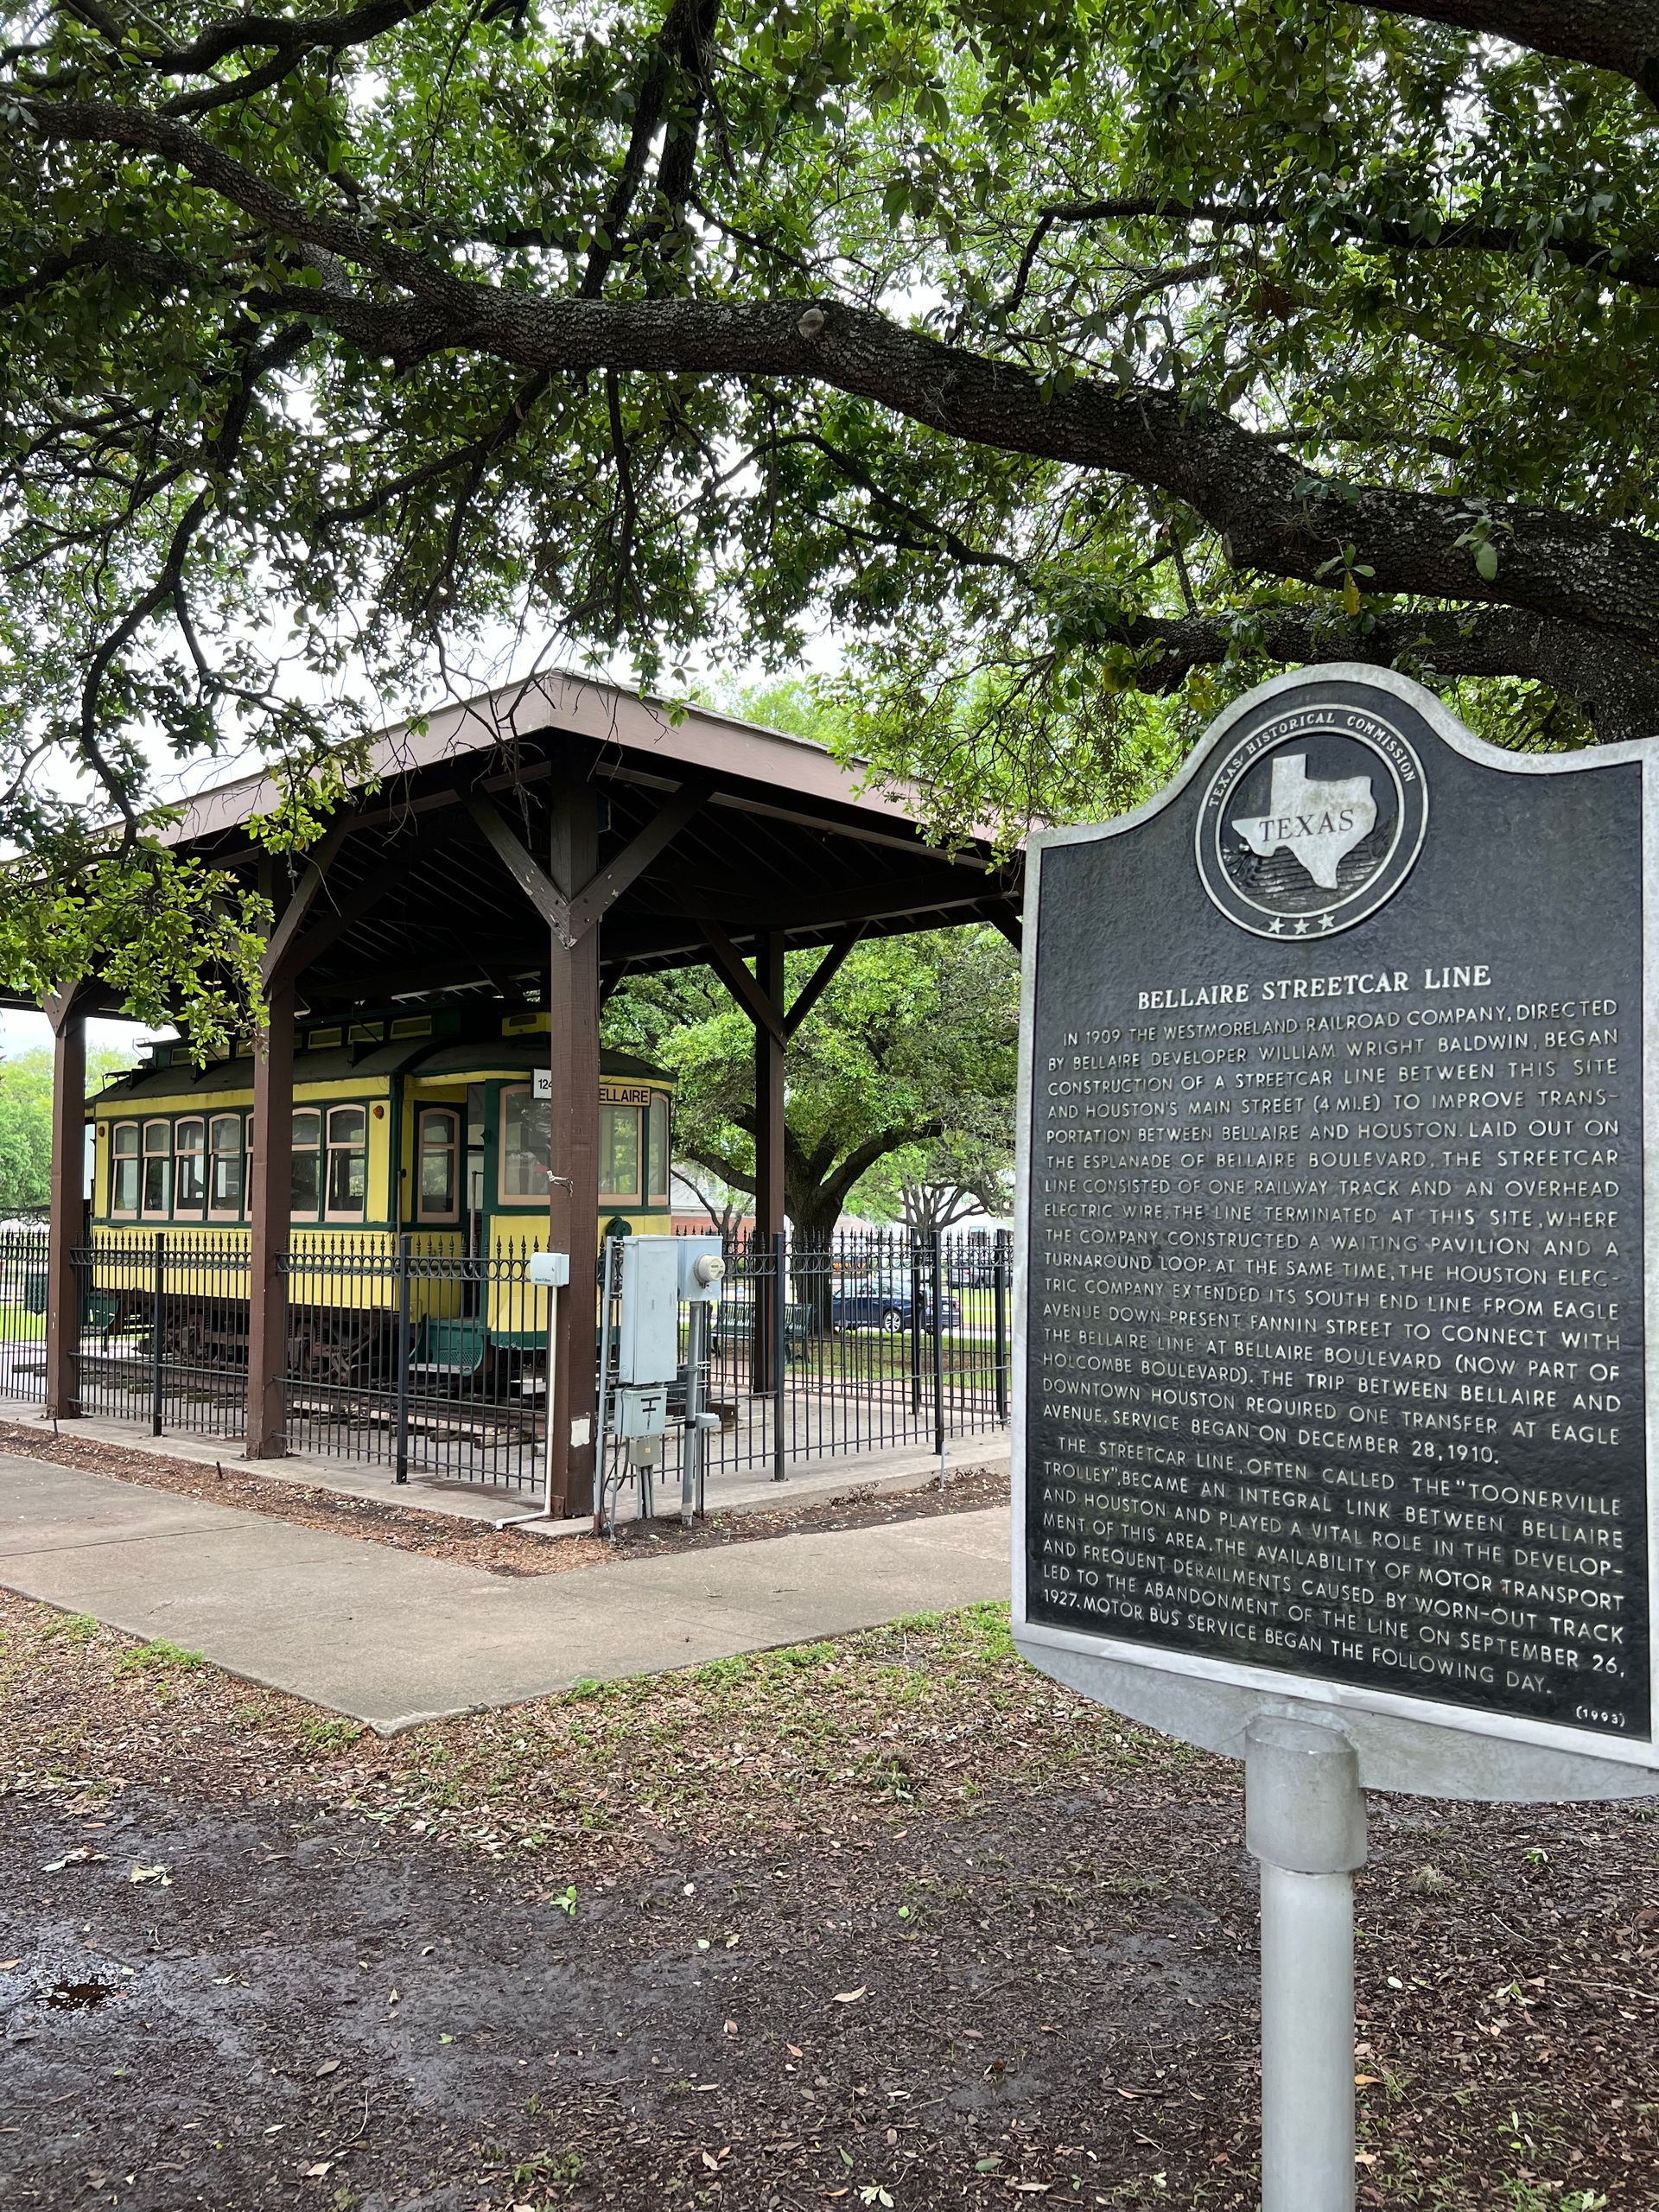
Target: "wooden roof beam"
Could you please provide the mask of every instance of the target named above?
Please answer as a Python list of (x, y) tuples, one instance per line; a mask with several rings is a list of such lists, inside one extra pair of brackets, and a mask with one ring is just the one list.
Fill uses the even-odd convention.
[(569, 903), (570, 944), (575, 944), (617, 899), (656, 861), (713, 795), (713, 784), (706, 779), (689, 779), (637, 833), (614, 860), (601, 869)]
[[(711, 791), (709, 803), (723, 810), (764, 817), (795, 827), (913, 855), (925, 853), (944, 866), (984, 870), (985, 852), (929, 845), (922, 830), (900, 826), (872, 827), (849, 801), (833, 802), (835, 810), (815, 811), (737, 788), (728, 777)], [(594, 779), (642, 788), (672, 788), (671, 779), (661, 771), (638, 768), (630, 761), (595, 760)], [(555, 770), (552, 761), (537, 760), (483, 779), (479, 788), (486, 791), (505, 791), (546, 779)]]
[[(817, 926), (836, 927), (854, 922), (874, 923), (892, 918), (976, 908), (995, 899), (1006, 903), (1007, 893), (983, 880), (976, 887), (957, 877), (909, 876), (838, 890), (809, 892), (768, 906), (690, 891), (681, 902), (683, 914), (700, 927), (711, 919), (735, 929), (740, 937)], [(663, 913), (652, 918), (666, 925), (678, 918)]]
[(706, 942), (713, 957), (711, 963), (733, 996), (755, 1023), (782, 1043), (787, 1042), (784, 1013), (743, 962), (728, 934), (715, 920), (704, 920), (702, 925)]
[(465, 799), (466, 810), (509, 873), (562, 944), (571, 945), (571, 903), (552, 881), (501, 813), (487, 798), (471, 793)]
[[(426, 814), (461, 808), (462, 794), (458, 789), (446, 788), (434, 792), (401, 799), (372, 810), (353, 811), (336, 824), (336, 828), (349, 835), (368, 829), (396, 825)], [(204, 865), (231, 870), (272, 857), (268, 848), (251, 843), (205, 857)]]
[(841, 932), (826, 950), (816, 969), (788, 1010), (784, 1024), (786, 1039), (792, 1039), (851, 951), (865, 934), (866, 925), (861, 922)]
[(689, 779), (614, 857), (569, 899), (563, 894), (490, 799), (475, 794), (466, 798), (467, 810), (499, 857), (565, 948), (574, 950), (627, 888), (652, 866), (697, 812), (709, 802), (713, 788), (708, 779)]
[(262, 980), (267, 981), (281, 970), (326, 882), (327, 873), (354, 824), (345, 823), (336, 824), (324, 837), (275, 925), (262, 959)]
[[(409, 868), (408, 853), (399, 853), (385, 861), (303, 937), (289, 932), (278, 945), (281, 931), (274, 934), (260, 967), (262, 981), (268, 990), (290, 982), (318, 957), (377, 906), (388, 891), (406, 878)], [(282, 918), (286, 924), (293, 903)]]

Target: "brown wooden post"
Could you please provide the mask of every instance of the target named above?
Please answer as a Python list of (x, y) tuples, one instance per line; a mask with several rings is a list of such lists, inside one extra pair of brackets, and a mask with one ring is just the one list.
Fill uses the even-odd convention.
[(73, 1255), (85, 1238), (84, 1168), (86, 1137), (86, 1048), (84, 996), (73, 985), (48, 1000), (47, 1010), (54, 1031), (54, 1070), (52, 1113), (46, 1329), (45, 1414), (54, 1421), (79, 1416), (79, 1357), (82, 1316), (82, 1287)]
[(296, 990), (292, 979), (268, 982), (269, 1027), (255, 1050), (253, 1094), (246, 1448), (248, 1459), (285, 1456), (286, 1277), (279, 1271), (278, 1262), (289, 1247), (292, 1193), (292, 1136)]
[[(550, 1506), (555, 1516), (588, 1511), (593, 1490), (598, 1316), (595, 1261), (599, 1206), (600, 926), (596, 919), (572, 945), (556, 927), (552, 931), (550, 987), (550, 1246), (570, 1254), (570, 1284), (558, 1296), (548, 1434)], [(556, 775), (550, 802), (550, 875), (556, 890), (567, 902), (594, 879), (597, 870), (598, 806), (593, 786), (573, 765)]]
[[(755, 1223), (773, 1270), (782, 1268), (785, 1220), (785, 1046), (783, 1031), (785, 980), (785, 940), (780, 933), (768, 932), (756, 940), (756, 982), (779, 1017), (777, 1028), (757, 1020), (754, 1028), (755, 1104)], [(787, 1285), (781, 1298), (770, 1278), (756, 1285), (751, 1389), (756, 1395), (773, 1391), (777, 1377), (777, 1315), (787, 1303)]]

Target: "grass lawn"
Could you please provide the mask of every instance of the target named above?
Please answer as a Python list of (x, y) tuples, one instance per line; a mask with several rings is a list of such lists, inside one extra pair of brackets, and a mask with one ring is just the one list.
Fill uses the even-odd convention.
[(45, 1314), (34, 1312), (21, 1304), (0, 1304), (0, 1342), (43, 1342), (45, 1334)]
[[(0, 2185), (17, 2201), (236, 2211), (278, 2198), (336, 2212), (508, 2212), (508, 2208), (700, 2206), (743, 2212), (1054, 2204), (1244, 2209), (1255, 2205), (1254, 1889), (1236, 1766), (1122, 1726), (1020, 1664), (995, 1606), (427, 1726), (390, 1742), (162, 1646), (2, 1596), (0, 1989), (11, 2010)], [(1377, 1799), (1359, 1907), (1360, 2202), (1440, 2212), (1637, 2212), (1659, 2200), (1659, 1885), (1649, 1808), (1497, 1808)]]

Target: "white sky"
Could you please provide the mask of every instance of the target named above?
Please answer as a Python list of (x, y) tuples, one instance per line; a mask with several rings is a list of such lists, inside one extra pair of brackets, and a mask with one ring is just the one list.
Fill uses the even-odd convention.
[[(467, 698), (541, 670), (572, 665), (505, 623), (455, 657), (446, 683), (434, 658), (407, 701), (384, 697), (378, 703), (376, 722), (389, 723), (415, 708), (438, 704), (447, 698)], [(175, 766), (158, 741), (152, 754), (158, 796), (171, 802), (233, 780), (259, 766), (264, 757), (257, 745)], [(43, 1014), (0, 1010), (0, 1061), (52, 1045), (52, 1033)], [(685, 670), (686, 686), (741, 687), (764, 682), (774, 675), (755, 663), (739, 663), (690, 662)], [(115, 1047), (130, 1050), (154, 1037), (175, 1035), (170, 1027), (157, 1031), (124, 1021), (94, 1020), (87, 1023), (88, 1048)], [(840, 663), (835, 641), (823, 632), (810, 637), (797, 666), (799, 672), (830, 673)], [(300, 696), (334, 696), (295, 662), (287, 662), (283, 671), (287, 689)], [(635, 680), (632, 671), (620, 663), (588, 671), (626, 687)], [(338, 680), (346, 686), (353, 680), (348, 672)]]
[[(0, 1010), (0, 1063), (25, 1052), (53, 1045), (52, 1032), (44, 1014)], [(173, 1035), (172, 1030), (154, 1031), (132, 1023), (96, 1019), (87, 1021), (88, 1049), (113, 1046), (128, 1049), (156, 1035)]]

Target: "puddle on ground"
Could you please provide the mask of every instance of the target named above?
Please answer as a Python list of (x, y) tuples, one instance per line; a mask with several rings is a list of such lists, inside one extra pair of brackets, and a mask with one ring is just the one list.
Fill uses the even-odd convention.
[(46, 1994), (45, 2002), (48, 2007), (67, 2011), (92, 2010), (113, 1994), (112, 1987), (98, 1982), (59, 1982)]

